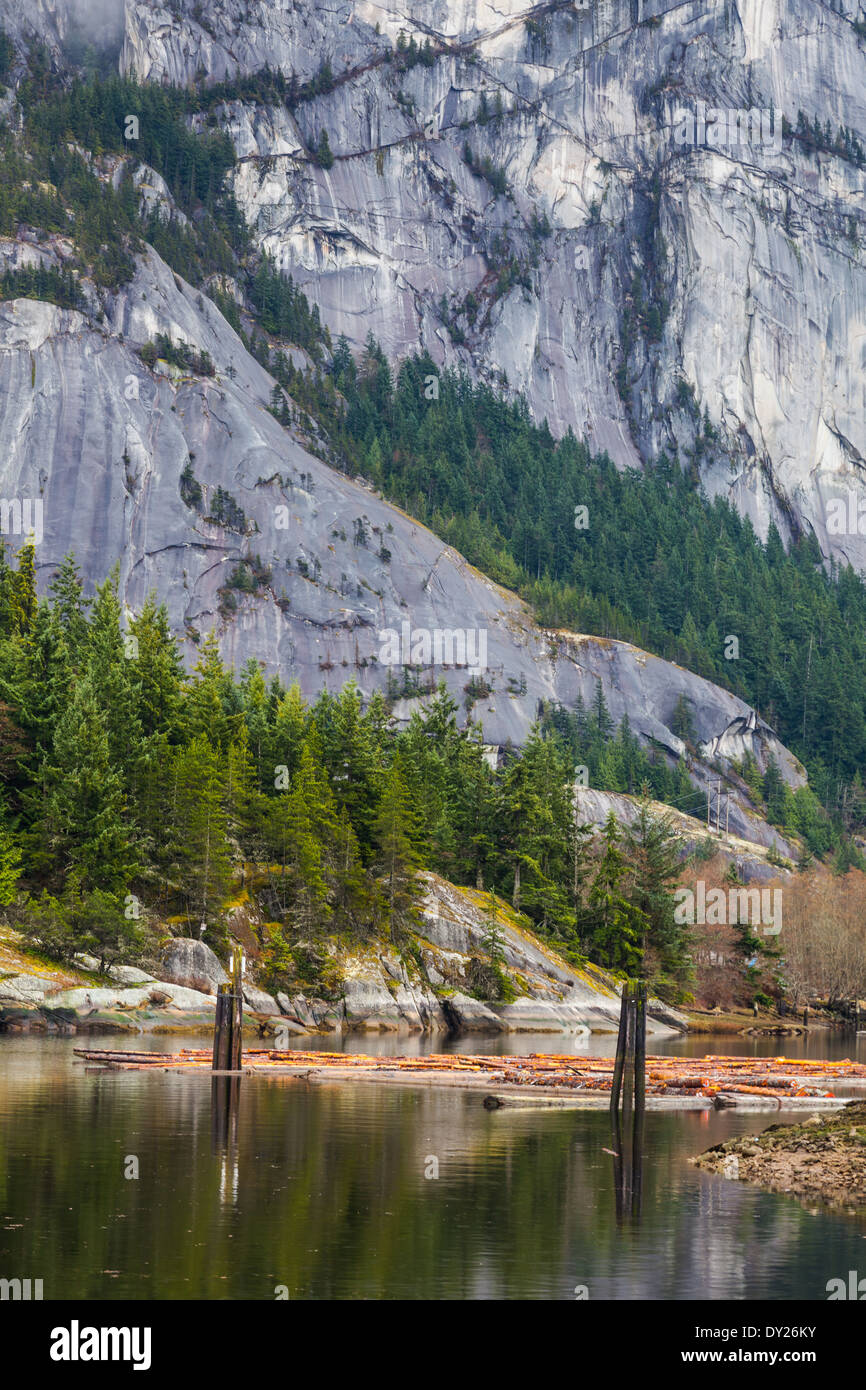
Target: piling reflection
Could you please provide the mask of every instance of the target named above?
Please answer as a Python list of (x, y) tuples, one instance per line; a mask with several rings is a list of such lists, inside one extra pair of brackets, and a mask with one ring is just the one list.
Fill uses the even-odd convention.
[(213, 1154), (220, 1158), (220, 1199), (223, 1204), (236, 1202), (238, 1193), (238, 1154), (240, 1077), (220, 1075), (212, 1077), (211, 1090), (211, 1146)]
[(647, 984), (643, 981), (626, 981), (623, 985), (620, 1022), (610, 1104), (616, 1216), (619, 1225), (628, 1218), (638, 1223), (641, 1216), (645, 1130), (646, 1013), (647, 1003)]

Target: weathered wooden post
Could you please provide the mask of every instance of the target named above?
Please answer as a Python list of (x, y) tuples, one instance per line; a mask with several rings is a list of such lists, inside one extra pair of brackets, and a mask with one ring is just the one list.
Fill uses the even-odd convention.
[(620, 1114), (619, 1105), (626, 1051), (631, 982), (627, 979), (622, 986), (620, 1018), (611, 1090), (610, 1111), (612, 1135), (615, 1201), (617, 1221), (621, 1221), (624, 1214), (626, 1179), (624, 1158), (623, 1129)]
[(645, 1107), (646, 1033), (647, 998), (647, 982), (638, 980), (635, 990), (634, 1011), (635, 1016), (634, 1039), (634, 1070), (635, 1104), (636, 1111)]
[(241, 1070), (242, 1058), (243, 994), (242, 978), (244, 969), (244, 959), (242, 950), (237, 947), (232, 958), (232, 1021), (230, 1059), (230, 1070), (238, 1072)]
[[(619, 1030), (611, 1091), (610, 1107), (614, 1147), (614, 1177), (618, 1218), (625, 1214), (626, 1200), (630, 1199), (632, 1215), (640, 1215), (643, 1143), (644, 1139), (647, 986), (644, 980), (627, 980), (623, 984)], [(620, 1097), (622, 1101), (622, 1114), (620, 1120)]]
[(637, 996), (637, 982), (631, 982), (628, 1004), (626, 1027), (625, 1054), (623, 1065), (622, 1090), (622, 1111), (624, 1140), (627, 1144), (631, 1131), (631, 1127), (635, 1082), (635, 1011)]
[(229, 1070), (229, 1052), (231, 1032), (231, 984), (220, 984), (217, 990), (212, 1068), (216, 1072), (224, 1072)]
[(645, 1127), (646, 1055), (647, 983), (642, 980), (637, 982), (634, 1009), (634, 1084), (635, 1101), (632, 1153), (632, 1215), (640, 1216), (642, 1191), (642, 1163)]
[(631, 984), (630, 980), (626, 980), (623, 985), (621, 997), (621, 1008), (614, 1069), (612, 1083), (610, 1109), (618, 1112), (626, 1051)]
[(244, 961), (242, 952), (238, 946), (234, 951), (230, 963), (231, 982), (218, 986), (216, 1005), (212, 1068), (213, 1072), (240, 1072), (242, 1061), (242, 1034), (243, 1012), (242, 978)]

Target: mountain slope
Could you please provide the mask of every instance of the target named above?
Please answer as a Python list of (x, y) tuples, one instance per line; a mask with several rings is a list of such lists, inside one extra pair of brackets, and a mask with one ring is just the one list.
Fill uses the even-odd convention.
[[(233, 185), (257, 242), (314, 292), (328, 324), (360, 344), (371, 328), (391, 357), (424, 345), (439, 363), (459, 360), (487, 379), (506, 378), (558, 432), (569, 426), (624, 465), (650, 459), (663, 448), (695, 459), (711, 492), (726, 494), (764, 533), (774, 519), (785, 536), (812, 529), (826, 554), (866, 567), (856, 505), (863, 496), (866, 286), (863, 249), (866, 122), (866, 12), (859, 0), (726, 0), (672, 4), (667, 0), (590, 0), (585, 4), (470, 4), (287, 6), (232, 0), (164, 7), (129, 0), (122, 66), (154, 81), (231, 80), (269, 65), (312, 85), (288, 110), (283, 101), (229, 101), (215, 109), (242, 157)], [(746, 145), (680, 141), (683, 113), (699, 117), (699, 102), (712, 109), (777, 113)], [(799, 111), (820, 126), (819, 139), (782, 137), (781, 117), (796, 131)], [(313, 158), (324, 129), (335, 159), (327, 168)], [(852, 521), (834, 509), (852, 490)], [(707, 448), (704, 418), (718, 437)]]
[[(624, 643), (542, 630), (517, 597), (489, 581), (423, 526), (305, 451), (266, 409), (274, 384), (215, 308), (148, 251), (130, 285), (113, 296), (107, 322), (99, 326), (78, 312), (19, 298), (0, 307), (0, 456), (5, 457), (4, 487), (12, 496), (41, 496), (45, 525), (36, 565), (47, 577), (67, 552), (75, 551), (86, 580), (95, 585), (117, 557), (121, 599), (136, 612), (152, 589), (166, 603), (173, 628), (182, 635), (188, 664), (194, 664), (198, 640), (215, 626), (225, 660), (237, 670), (250, 658), (311, 696), (321, 688), (339, 689), (353, 677), (363, 692), (386, 688), (403, 664), (388, 665), (390, 635), (466, 632), (468, 658), (481, 640), (487, 645), (483, 687), (469, 685), (480, 673), (465, 661), (425, 661), (421, 689), (442, 678), (494, 744), (523, 743), (542, 700), (591, 705), (599, 682), (615, 723), (627, 712), (635, 733), (677, 758), (688, 752), (671, 727), (680, 696), (694, 707), (695, 737), (707, 756), (691, 758), (694, 782), (701, 789), (749, 748), (763, 772), (772, 755), (791, 787), (806, 781), (798, 762), (742, 700), (685, 670)], [(213, 378), (186, 373), (164, 361), (150, 370), (135, 350), (161, 332), (208, 352), (216, 367)], [(738, 781), (731, 802), (731, 831), (769, 846), (780, 837), (751, 814), (746, 786)], [(244, 515), (233, 527), (209, 519), (219, 487)], [(203, 488), (198, 509), (182, 500), (185, 469)], [(229, 584), (243, 562), (256, 584), (251, 594)], [(355, 524), (361, 521), (369, 544), (354, 544)], [(20, 245), (0, 242), (0, 252), (22, 255)], [(398, 717), (409, 715), (410, 701), (396, 707)]]
[[(65, 552), (74, 549), (92, 586), (117, 557), (123, 599), (135, 611), (152, 587), (165, 599), (191, 665), (203, 633), (216, 625), (223, 653), (237, 670), (250, 658), (300, 684), (306, 695), (354, 677), (364, 691), (388, 688), (400, 720), (441, 674), (493, 744), (521, 743), (543, 703), (590, 704), (599, 683), (615, 723), (626, 714), (639, 737), (674, 759), (688, 757), (698, 798), (732, 772), (731, 829), (769, 847), (778, 836), (752, 812), (748, 790), (734, 766), (752, 754), (761, 773), (774, 757), (792, 788), (805, 780), (801, 767), (743, 701), (630, 645), (542, 630), (519, 600), (486, 579), (429, 531), (309, 454), (325, 447), (295, 407), (284, 430), (271, 414), (275, 385), (216, 308), (147, 248), (129, 283), (99, 291), (85, 278), (82, 312), (17, 298), (1, 308), (3, 496), (40, 499), (45, 515), (37, 563), (44, 582)], [(155, 81), (198, 81), (182, 99), (200, 130), (229, 129), (240, 156), (231, 177), (257, 243), (308, 283), (336, 331), (353, 314), (398, 353), (426, 340), (435, 355), (495, 376), (490, 355), (501, 327), (512, 351), (523, 340), (507, 313), (543, 309), (556, 286), (554, 258), (569, 246), (585, 279), (592, 232), (605, 274), (615, 272), (626, 298), (590, 296), (593, 333), (614, 313), (618, 358), (599, 355), (598, 338), (573, 325), (588, 359), (578, 381), (564, 378), (564, 401), (590, 400), (600, 361), (633, 441), (692, 449), (712, 489), (716, 466), (743, 445), (715, 424), (678, 370), (670, 382), (686, 433), (677, 435), (659, 392), (671, 308), (660, 271), (637, 287), (631, 271), (674, 242), (662, 230), (667, 193), (659, 161), (668, 148), (658, 133), (649, 176), (648, 125), (636, 120), (620, 164), (593, 157), (592, 170), (620, 180), (621, 220), (568, 221), (566, 165), (550, 165), (556, 199), (546, 199), (538, 151), (553, 149), (552, 109), (581, 110), (582, 139), (607, 140), (621, 114), (602, 117), (585, 98), (619, 70), (620, 44), (652, 66), (677, 25), (696, 25), (693, 48), (675, 57), (687, 70), (700, 50), (717, 76), (765, 42), (740, 24), (747, 7), (729, 6), (711, 32), (682, 5), (653, 23), (650, 11), (610, 4), (571, 12), (555, 5), (500, 14), (440, 7), (425, 25), (422, 49), (397, 41), (406, 19), (346, 6), (330, 11), (223, 3), (172, 9), (130, 3), (113, 14), (121, 66)], [(92, 170), (119, 190), (128, 167), (143, 204), (160, 207), (184, 230), (201, 211), (135, 157), (87, 155)], [(352, 269), (352, 238), (328, 231), (341, 179), (350, 179), (351, 205), (376, 229), (357, 304), (340, 288)], [(6, 27), (19, 38), (35, 26), (58, 61), (70, 48), (85, 10), (42, 4), (25, 18), (6, 5)], [(0, 245), (4, 266), (70, 265), (69, 239), (21, 227)], [(412, 82), (437, 101), (446, 74), (451, 118), (420, 139), (404, 93)], [(430, 246), (434, 233), (450, 246), (448, 265), (476, 289), (474, 310), (441, 307), (441, 267)], [(424, 656), (424, 642), (438, 633), (486, 646), (485, 660)], [(427, 279), (399, 309), (376, 286), (408, 284), (400, 256), (411, 251)], [(627, 392), (630, 362), (645, 353), (640, 375), (655, 401), (649, 437), (639, 394)], [(485, 81), (487, 57), (525, 103), (513, 112)], [(540, 411), (539, 383), (556, 381), (534, 349), (525, 359), (542, 365), (521, 382)], [(454, 185), (425, 184), (433, 155), (452, 158)], [(691, 752), (673, 730), (683, 700), (696, 711)], [(572, 273), (562, 284), (563, 307), (580, 300)], [(408, 161), (397, 187), (388, 186), (390, 158)], [(159, 338), (192, 346), (185, 365), (176, 348), (151, 349)], [(457, 91), (479, 98), (466, 127)], [(309, 224), (306, 194), (325, 202)], [(517, 145), (496, 151), (507, 130), (518, 131)], [(649, 288), (665, 323), (655, 332)], [(460, 209), (469, 195), (479, 203), (473, 218)], [(410, 656), (415, 634), (423, 634), (419, 659)], [(319, 149), (326, 129), (336, 159)], [(362, 120), (356, 99), (362, 86), (368, 97)], [(356, 124), (343, 141), (341, 119)]]

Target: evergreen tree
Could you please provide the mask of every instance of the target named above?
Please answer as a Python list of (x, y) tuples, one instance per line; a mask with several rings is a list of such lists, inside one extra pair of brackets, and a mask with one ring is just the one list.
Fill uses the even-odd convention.
[(604, 744), (611, 738), (614, 726), (607, 706), (601, 681), (599, 680), (596, 685), (596, 690), (593, 705), (593, 713), (592, 726), (594, 734)]
[(186, 725), (191, 737), (205, 737), (224, 751), (237, 735), (242, 717), (239, 710), (237, 697), (230, 674), (226, 672), (220, 656), (216, 634), (211, 630), (202, 645), (200, 657), (194, 668), (194, 679), (188, 684), (186, 694)]
[(280, 698), (276, 709), (271, 756), (273, 761), (272, 775), (274, 782), (278, 775), (277, 769), (284, 767), (289, 778), (293, 776), (298, 766), (308, 726), (308, 712), (297, 683), (293, 683), (286, 694)]
[(621, 834), (615, 815), (610, 811), (601, 835), (601, 852), (589, 892), (581, 931), (591, 958), (599, 964), (633, 975), (639, 970), (642, 962), (641, 944), (646, 928), (646, 917), (643, 911), (629, 900), (627, 893), (628, 863), (621, 847)]
[(225, 806), (225, 787), (220, 765), (220, 754), (205, 736), (199, 734), (187, 745), (176, 750), (173, 757), (170, 817), (170, 834), (177, 889), (183, 896), (192, 927), (199, 921), (212, 922), (228, 889), (230, 878), (230, 863)]
[(242, 726), (238, 738), (230, 745), (226, 759), (226, 769), (224, 779), (226, 824), (227, 834), (233, 836), (245, 853), (254, 857), (258, 848), (261, 824), (264, 813), (263, 799), (250, 752), (250, 740), (246, 726)]
[(331, 150), (327, 130), (323, 128), (321, 131), (315, 153), (315, 158), (319, 166), (327, 170), (333, 166), (334, 160), (333, 154)]
[(381, 898), (376, 886), (364, 870), (357, 838), (345, 807), (339, 813), (334, 833), (330, 874), (333, 884), (334, 924), (337, 930), (347, 931), (356, 936), (374, 935), (378, 927), (382, 909)]
[(372, 825), (382, 780), (374, 730), (363, 716), (361, 697), (354, 682), (349, 682), (338, 697), (327, 701), (320, 699), (313, 711), (313, 719), (332, 790), (338, 806), (346, 808), (364, 853), (368, 852), (373, 838)]
[(142, 921), (126, 913), (123, 901), (114, 894), (97, 889), (83, 894), (73, 876), (60, 904), (67, 918), (69, 934), (79, 951), (92, 954), (98, 959), (100, 971), (105, 974), (112, 965), (137, 959), (147, 940), (147, 932)]
[(271, 850), (276, 856), (280, 871), (277, 887), (280, 908), (283, 914), (290, 914), (293, 928), (302, 935), (315, 934), (325, 929), (332, 915), (327, 869), (327, 847), (334, 845), (336, 818), (333, 802), (314, 743), (308, 740), (303, 746), (298, 767), (289, 790), (281, 793), (273, 801), (265, 833)]
[(551, 930), (560, 935), (570, 935), (575, 925), (569, 904), (573, 858), (573, 809), (570, 770), (554, 740), (543, 738), (538, 727), (534, 725), (521, 756), (507, 769), (502, 783), (503, 807), (502, 827), (506, 851), (513, 864), (512, 902), (515, 908), (526, 910), (543, 930)]
[(22, 854), (20, 846), (7, 826), (0, 820), (0, 907), (9, 906), (14, 900), (16, 893), (16, 886), (22, 872)]
[(70, 554), (63, 558), (49, 586), (55, 615), (63, 629), (66, 643), (71, 659), (77, 662), (84, 645), (87, 633), (87, 611), (91, 602), (83, 597), (83, 586), (74, 556)]
[(157, 604), (155, 596), (150, 593), (140, 614), (131, 618), (128, 631), (136, 645), (132, 649), (135, 655), (128, 658), (132, 663), (129, 669), (134, 711), (144, 739), (163, 736), (172, 743), (180, 742), (183, 731), (183, 699), (182, 695), (183, 669), (175, 641), (171, 632), (165, 604)]
[(373, 829), (376, 849), (375, 865), (383, 880), (383, 903), (384, 919), (390, 941), (400, 941), (404, 927), (415, 925), (416, 871), (419, 865), (418, 844), (419, 833), (399, 763), (395, 758), (387, 774)]
[(99, 706), (91, 677), (85, 676), (77, 685), (73, 699), (58, 721), (52, 748), (41, 778), (46, 788), (44, 815), (34, 845), (35, 867), (53, 868), (62, 874), (74, 873), (83, 887), (97, 887), (110, 892), (124, 893), (138, 866), (126, 813), (126, 800), (121, 779), (112, 762), (105, 714)]
[(648, 949), (652, 952), (662, 972), (683, 981), (689, 974), (688, 935), (684, 927), (677, 924), (674, 917), (676, 902), (673, 890), (681, 870), (680, 843), (670, 816), (653, 816), (646, 798), (641, 798), (637, 819), (627, 830), (625, 838), (625, 851), (632, 873), (633, 883), (629, 896), (633, 906), (640, 910), (644, 917), (641, 953), (646, 961)]
[(143, 739), (142, 731), (136, 710), (134, 670), (122, 628), (122, 615), (117, 593), (117, 568), (111, 576), (98, 590), (92, 609), (83, 653), (87, 679), (92, 689), (94, 698), (101, 712), (107, 736), (111, 763), (123, 780), (127, 794), (135, 787)]
[(37, 609), (37, 596), (35, 576), (35, 547), (32, 540), (28, 540), (19, 550), (17, 570), (7, 579), (8, 589), (7, 601), (9, 606), (13, 633), (25, 639), (29, 636), (35, 621)]

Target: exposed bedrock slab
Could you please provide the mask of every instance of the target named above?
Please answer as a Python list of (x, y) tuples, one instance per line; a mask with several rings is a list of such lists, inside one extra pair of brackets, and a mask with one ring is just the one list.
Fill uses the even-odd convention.
[[(542, 700), (591, 702), (599, 682), (614, 720), (626, 713), (638, 737), (661, 745), (673, 760), (687, 752), (670, 728), (679, 696), (691, 701), (697, 737), (716, 763), (748, 746), (762, 769), (773, 754), (791, 786), (804, 780), (800, 765), (745, 703), (707, 681), (625, 643), (542, 630), (516, 596), (485, 578), (435, 535), (373, 492), (310, 455), (266, 410), (273, 383), (209, 301), (189, 287), (150, 250), (131, 285), (114, 299), (112, 323), (125, 340), (74, 311), (23, 299), (0, 304), (0, 493), (42, 500), (44, 531), (37, 548), (38, 575), (43, 588), (63, 554), (74, 551), (91, 586), (119, 559), (121, 599), (136, 612), (153, 589), (165, 603), (188, 664), (194, 664), (203, 634), (215, 628), (225, 660), (237, 670), (249, 659), (299, 685), (307, 699), (354, 679), (364, 694), (383, 688), (391, 671), (388, 634), (427, 633), (431, 643), (429, 681), (444, 680), (464, 709), (468, 682), (481, 668), (492, 691), (471, 706), (489, 742), (523, 744)], [(208, 350), (218, 369), (213, 379), (145, 368), (134, 348), (163, 330)], [(180, 498), (181, 475), (188, 466), (202, 484), (204, 514), (218, 485), (232, 495), (247, 517), (243, 533), (209, 522)], [(224, 616), (219, 605), (237, 561), (254, 555), (271, 571), (256, 595), (237, 594), (237, 612)], [(742, 793), (731, 796), (732, 831), (754, 839), (762, 834)], [(698, 787), (714, 775), (699, 757), (691, 768)], [(371, 544), (353, 545), (354, 521), (362, 520)], [(411, 700), (396, 712), (408, 719)]]
[[(865, 16), (861, 0), (594, 0), (541, 15), (523, 0), (409, 0), (405, 3), (275, 5), (266, 0), (211, 0), (205, 22), (190, 0), (168, 9), (135, 0), (126, 6), (122, 67), (154, 80), (184, 83), (257, 71), (267, 62), (306, 81), (327, 59), (338, 83), (289, 115), (279, 106), (226, 106), (220, 115), (242, 157), (234, 187), (258, 242), (310, 289), (330, 326), (361, 344), (370, 328), (397, 355), (425, 345), (440, 363), (460, 363), (481, 377), (504, 373), (557, 432), (570, 427), (625, 465), (667, 449), (693, 450), (707, 414), (723, 448), (706, 451), (702, 466), (709, 491), (728, 495), (764, 534), (769, 524), (814, 530), (826, 552), (866, 568), (866, 525), (838, 529), (830, 503), (849, 490), (864, 502), (866, 360), (860, 347), (866, 311), (866, 170), (826, 151), (816, 157), (779, 136), (782, 114), (795, 126), (798, 112), (866, 139), (866, 40), (853, 26)], [(682, 121), (706, 110), (765, 111), (772, 119), (744, 140), (709, 142)], [(647, 298), (669, 310), (656, 335), (638, 334), (625, 363), (623, 395), (616, 385), (635, 273)], [(482, 305), (461, 346), (454, 343), (438, 309), (443, 292), (456, 310), (471, 289)], [(401, 33), (440, 50), (431, 66), (382, 61)], [(464, 142), (504, 172), (510, 193), (500, 196), (462, 161)], [(495, 273), (508, 255), (530, 267), (529, 284), (491, 295)], [(308, 154), (325, 128), (337, 161), (319, 169)], [(547, 217), (550, 235), (538, 235), (535, 213)], [(680, 395), (681, 382), (694, 391), (693, 407)]]

